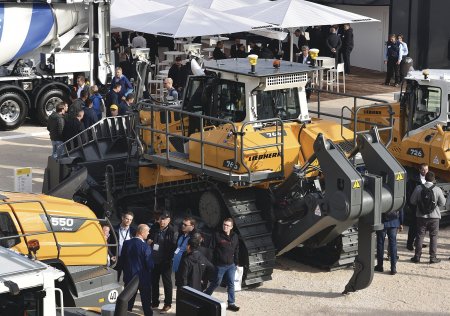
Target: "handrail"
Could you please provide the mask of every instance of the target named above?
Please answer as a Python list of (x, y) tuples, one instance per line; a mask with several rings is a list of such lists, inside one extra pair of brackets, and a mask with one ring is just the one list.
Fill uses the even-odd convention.
[[(122, 124), (126, 125), (130, 118), (129, 114), (124, 116), (106, 117), (97, 122), (88, 128), (84, 130), (79, 133), (58, 146), (58, 148), (64, 146), (64, 153), (68, 156), (72, 152), (89, 144), (94, 142), (98, 145), (98, 140), (97, 130), (101, 129), (104, 124), (108, 124), (109, 134), (112, 140), (113, 136), (113, 133), (110, 122), (115, 122), (120, 120)], [(101, 152), (98, 147), (97, 150), (102, 158), (103, 159)], [(114, 131), (118, 132), (119, 128), (117, 128)], [(75, 140), (78, 143), (75, 147)], [(69, 149), (68, 144), (72, 144)], [(123, 136), (118, 133), (117, 137), (118, 136)], [(116, 123), (112, 126), (116, 127)]]
[[(13, 213), (16, 220), (20, 227), (22, 234), (17, 234), (9, 236), (4, 237), (0, 237), (0, 241), (5, 240), (24, 237), (25, 241), (27, 245), (27, 241), (26, 237), (32, 236), (36, 236), (51, 233), (55, 242), (57, 250), (57, 259), (61, 258), (60, 257), (60, 251), (62, 247), (83, 247), (81, 246), (90, 247), (118, 247), (117, 238), (114, 233), (116, 243), (112, 244), (82, 244), (72, 245), (59, 242), (57, 238), (56, 233), (53, 226), (51, 221), (51, 217), (56, 218), (65, 218), (68, 216), (56, 215), (50, 215), (47, 210), (43, 204), (41, 200), (24, 200), (22, 201), (12, 201), (0, 202), (0, 205), (8, 205), (8, 206), (16, 204), (33, 203), (38, 203), (42, 209), (46, 217), (48, 224), (50, 228), (50, 231), (37, 231), (30, 233), (26, 233), (17, 214), (17, 213), (13, 207), (10, 207), (10, 209)], [(101, 219), (97, 218), (83, 217), (71, 216), (71, 218), (75, 218), (80, 220), (91, 221), (105, 222), (109, 225), (113, 231), (113, 227), (108, 218)]]
[[(343, 134), (344, 126), (344, 120), (351, 121), (353, 120), (354, 127), (353, 132), (354, 136), (353, 141), (354, 146), (356, 146), (356, 135), (366, 133), (368, 132), (368, 130), (360, 131), (357, 130), (357, 123), (363, 123), (368, 124), (372, 126), (376, 126), (379, 131), (389, 130), (389, 135), (388, 140), (384, 146), (388, 147), (392, 140), (393, 134), (393, 116), (392, 105), (388, 102), (381, 99), (363, 96), (359, 96), (319, 89), (311, 88), (310, 87), (309, 91), (317, 92), (318, 97), (317, 106), (317, 111), (308, 111), (317, 114), (319, 119), (321, 115), (338, 118), (341, 120), (341, 137), (348, 142), (350, 142), (345, 138)], [(341, 96), (349, 98), (353, 98), (353, 109), (347, 106), (343, 106), (341, 109), (341, 115), (339, 116), (328, 113), (322, 112), (320, 110), (320, 93), (326, 93), (334, 95)], [(387, 105), (389, 116), (389, 125), (384, 125), (373, 122), (358, 119), (358, 114), (361, 110), (371, 108), (382, 107)], [(368, 105), (364, 105), (358, 106), (357, 104), (358, 100), (364, 100), (374, 102), (373, 104)], [(344, 110), (349, 110), (350, 113), (354, 114), (354, 118), (344, 117)]]
[[(139, 124), (138, 129), (143, 130), (147, 130), (151, 132), (149, 147), (155, 152), (155, 139), (154, 134), (161, 134), (165, 136), (165, 160), (170, 164), (170, 146), (169, 137), (176, 137), (185, 141), (191, 141), (200, 143), (200, 169), (203, 173), (205, 169), (205, 155), (204, 146), (208, 145), (227, 150), (233, 151), (234, 155), (233, 163), (235, 164), (239, 162), (245, 169), (250, 180), (252, 172), (244, 160), (244, 151), (273, 147), (281, 147), (281, 153), (280, 157), (282, 165), (282, 170), (284, 170), (284, 158), (282, 153), (284, 148), (284, 136), (281, 132), (281, 144), (279, 141), (279, 128), (284, 129), (282, 120), (278, 118), (268, 119), (250, 122), (244, 122), (238, 132), (235, 123), (229, 120), (218, 118), (190, 112), (174, 107), (151, 104), (143, 102), (141, 110), (150, 112), (150, 125), (146, 124)], [(272, 144), (261, 145), (244, 148), (244, 131), (247, 125), (262, 125), (270, 123), (275, 123), (276, 129), (276, 142)], [(179, 113), (181, 123), (185, 116), (199, 119), (199, 129), (200, 138), (195, 138), (184, 135), (184, 131), (170, 132), (169, 120), (170, 116), (169, 112), (174, 113)], [(229, 137), (233, 136), (234, 141), (232, 146), (205, 140), (204, 132), (205, 120), (216, 122), (220, 124), (229, 126), (226, 141)], [(164, 125), (165, 129), (159, 129), (154, 127), (154, 112), (165, 112), (160, 114), (165, 117)], [(238, 148), (237, 137), (240, 136), (241, 144), (240, 158), (238, 162)], [(230, 184), (234, 168), (234, 164), (229, 170)], [(228, 144), (228, 141), (223, 142)]]

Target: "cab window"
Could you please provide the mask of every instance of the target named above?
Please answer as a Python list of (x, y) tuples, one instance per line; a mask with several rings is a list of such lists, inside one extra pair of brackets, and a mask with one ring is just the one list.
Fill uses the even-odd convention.
[(268, 91), (259, 91), (257, 94), (257, 112), (259, 120), (268, 119), (277, 117), (285, 120), (294, 119), (298, 117), (300, 113), (299, 104), (298, 88), (291, 88), (289, 89), (278, 90)]
[(240, 122), (244, 120), (246, 115), (246, 104), (245, 87), (244, 83), (234, 81), (224, 80), (220, 80), (220, 81), (217, 87), (217, 117), (222, 119), (226, 119), (235, 122)]
[(20, 243), (20, 239), (19, 237), (11, 238), (4, 238), (7, 237), (16, 236), (19, 234), (18, 233), (13, 222), (9, 213), (5, 212), (0, 212), (0, 246), (7, 248), (10, 248)]
[(441, 106), (441, 89), (436, 87), (424, 86), (419, 86), (415, 92), (416, 107), (413, 118), (413, 127), (416, 128), (420, 127), (436, 119), (440, 116)]

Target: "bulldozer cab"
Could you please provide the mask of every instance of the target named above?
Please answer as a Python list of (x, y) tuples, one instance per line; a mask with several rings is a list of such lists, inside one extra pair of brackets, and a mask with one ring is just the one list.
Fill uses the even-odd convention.
[[(426, 75), (418, 71), (412, 72), (410, 76), (406, 78), (406, 88), (401, 99), (401, 105), (406, 114), (407, 123), (406, 136), (412, 136), (440, 124), (446, 127), (449, 121), (449, 100), (450, 72), (446, 71), (432, 70), (430, 74)], [(447, 72), (447, 81), (445, 78)]]

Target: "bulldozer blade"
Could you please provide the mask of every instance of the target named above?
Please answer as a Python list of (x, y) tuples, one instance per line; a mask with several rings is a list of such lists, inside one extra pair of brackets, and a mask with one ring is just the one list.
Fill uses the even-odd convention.
[(87, 169), (83, 167), (83, 168), (73, 172), (71, 175), (56, 186), (48, 191), (46, 194), (61, 198), (68, 199), (72, 200), (75, 193), (79, 191), (86, 182), (88, 177), (88, 173)]

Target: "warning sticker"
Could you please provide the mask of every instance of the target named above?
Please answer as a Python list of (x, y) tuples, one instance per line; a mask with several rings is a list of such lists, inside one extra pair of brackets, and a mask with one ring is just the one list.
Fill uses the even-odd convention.
[(439, 164), (439, 161), (438, 156), (435, 156), (433, 160), (434, 165), (435, 164)]
[(404, 175), (401, 173), (397, 173), (396, 176), (396, 181), (399, 181), (404, 180)]
[(358, 180), (355, 180), (354, 184), (353, 185), (353, 189), (357, 189), (360, 188), (360, 184)]

